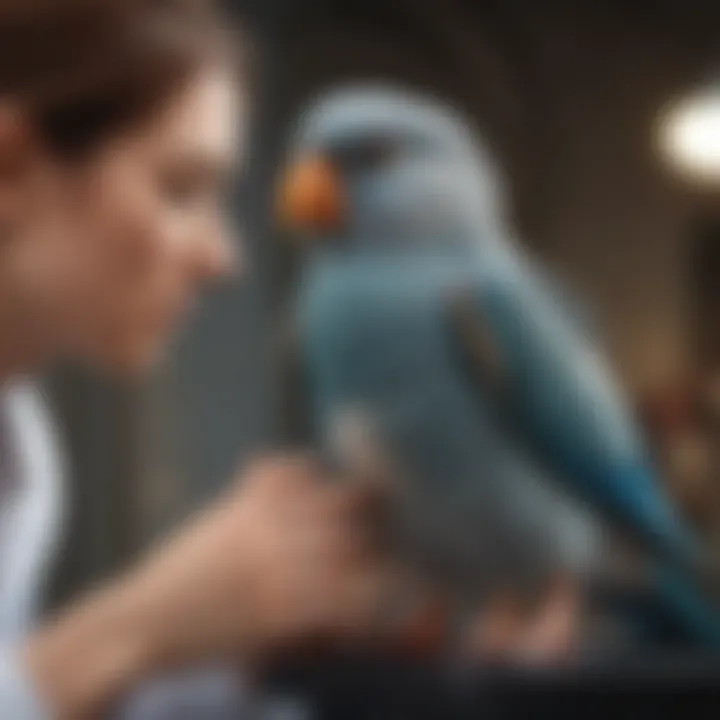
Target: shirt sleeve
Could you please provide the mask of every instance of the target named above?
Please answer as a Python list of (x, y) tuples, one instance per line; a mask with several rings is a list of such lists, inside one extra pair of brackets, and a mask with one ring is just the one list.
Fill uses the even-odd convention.
[(150, 683), (135, 690), (113, 717), (113, 720), (314, 720), (314, 712), (309, 704), (298, 698), (267, 694), (244, 682), (241, 673), (235, 668), (228, 666), (216, 666), (192, 670)]
[[(114, 720), (239, 720), (256, 716), (251, 709), (255, 704), (243, 688), (238, 673), (228, 668), (205, 668), (150, 682), (135, 689), (108, 717)], [(16, 651), (12, 648), (0, 648), (0, 705), (2, 717), (14, 720), (53, 720), (53, 714), (44, 704), (32, 681), (28, 676)]]
[(244, 688), (238, 671), (228, 667), (209, 667), (182, 673), (148, 683), (137, 688), (124, 701), (113, 716), (113, 720), (240, 720), (249, 716), (252, 699), (248, 689)]
[(2, 716), (16, 720), (52, 720), (52, 716), (44, 705), (31, 680), (28, 676), (18, 655), (14, 648), (2, 647), (0, 651), (0, 707), (2, 707)]
[[(150, 682), (137, 688), (113, 711), (108, 714), (108, 720), (309, 720), (315, 716), (309, 705), (295, 698), (269, 696), (257, 694), (243, 684), (240, 674), (232, 667), (211, 667), (195, 670)], [(1, 717), (16, 720), (53, 720), (54, 715), (45, 705), (13, 648), (0, 648), (0, 699)]]

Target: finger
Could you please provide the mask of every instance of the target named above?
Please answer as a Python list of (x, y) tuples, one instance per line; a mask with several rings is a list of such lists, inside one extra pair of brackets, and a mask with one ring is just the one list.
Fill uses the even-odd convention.
[(388, 513), (398, 501), (399, 492), (395, 485), (385, 478), (377, 476), (371, 477), (367, 476), (357, 479), (352, 485), (352, 506), (356, 513), (374, 515)]
[(334, 547), (337, 560), (352, 561), (363, 558), (379, 558), (389, 553), (389, 520), (370, 514), (366, 507), (362, 506), (365, 496), (364, 490), (342, 485), (328, 486), (316, 494), (309, 494), (293, 508), (296, 522), (316, 535), (316, 541), (327, 545), (327, 556)]
[(377, 550), (361, 532), (352, 531), (335, 523), (326, 523), (297, 529), (295, 541), (287, 547), (291, 557), (288, 563), (299, 568), (309, 568), (315, 573), (322, 576), (328, 581), (340, 581), (346, 576), (352, 576), (362, 572), (365, 568), (380, 564), (385, 561), (385, 555)]
[(372, 564), (357, 568), (351, 573), (347, 573), (339, 579), (336, 586), (338, 591), (330, 613), (333, 623), (341, 635), (349, 640), (370, 642), (375, 641), (387, 631), (390, 612), (396, 600), (399, 591), (398, 574), (396, 568), (389, 563), (384, 565)]
[(431, 655), (440, 651), (449, 637), (451, 613), (449, 603), (439, 592), (425, 596), (416, 596), (414, 607), (405, 607), (406, 613), (394, 629), (389, 640), (393, 650), (415, 658)]
[(339, 512), (357, 517), (362, 517), (367, 513), (372, 514), (385, 509), (389, 500), (389, 493), (382, 486), (352, 477), (335, 475), (324, 475), (323, 479), (327, 481), (324, 487), (324, 495), (329, 505), (335, 507)]
[(347, 522), (352, 523), (354, 528), (362, 532), (370, 545), (378, 551), (387, 551), (392, 547), (395, 531), (398, 506), (394, 494), (383, 486), (362, 481), (350, 484), (347, 495), (344, 502), (343, 509)]
[(250, 501), (259, 511), (273, 518), (278, 524), (298, 527), (315, 520), (308, 516), (308, 509), (317, 503), (322, 490), (321, 471), (309, 456), (295, 456), (260, 465), (249, 478), (243, 500), (254, 499)]
[(519, 603), (513, 597), (502, 594), (492, 598), (481, 611), (471, 630), (469, 643), (471, 647), (471, 652), (478, 655), (483, 659), (499, 659), (506, 656), (517, 643), (525, 624), (524, 614)]
[(535, 662), (555, 661), (567, 657), (572, 651), (579, 629), (581, 614), (579, 596), (572, 587), (561, 584), (553, 589), (534, 620), (529, 626), (525, 636), (516, 653), (519, 658), (526, 661)]
[(302, 454), (286, 455), (278, 455), (255, 462), (244, 475), (246, 487), (259, 488), (270, 493), (275, 492), (285, 494), (296, 492), (301, 492), (316, 484), (318, 477), (322, 475), (322, 468), (312, 453), (307, 452)]

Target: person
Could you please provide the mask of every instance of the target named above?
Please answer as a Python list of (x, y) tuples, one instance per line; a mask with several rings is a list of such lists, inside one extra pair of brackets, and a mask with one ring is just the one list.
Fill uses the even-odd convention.
[(41, 623), (37, 619), (42, 584), (61, 525), (61, 456), (41, 393), (31, 379), (55, 360), (70, 358), (122, 376), (141, 373), (157, 362), (174, 328), (186, 313), (200, 287), (231, 272), (238, 265), (220, 208), (224, 185), (243, 146), (249, 98), (241, 59), (214, 11), (200, 4), (175, 0), (1, 0), (0, 5), (0, 371), (2, 375), (0, 441), (0, 704), (7, 719), (101, 717), (147, 678), (224, 659), (239, 663), (246, 675), (291, 644), (316, 637), (357, 638), (370, 631), (389, 576), (366, 524), (367, 508), (361, 492), (330, 482), (312, 458), (284, 456), (262, 460), (240, 474), (236, 486), (139, 563)]

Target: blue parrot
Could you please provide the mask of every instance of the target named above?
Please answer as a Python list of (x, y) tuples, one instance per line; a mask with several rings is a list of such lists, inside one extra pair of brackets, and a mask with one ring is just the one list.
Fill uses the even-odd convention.
[(508, 221), (499, 169), (463, 117), (430, 98), (396, 88), (357, 86), (334, 91), (316, 102), (301, 121), (291, 149), (295, 160), (283, 186), (281, 211), (288, 222), (304, 231), (308, 255), (298, 294), (296, 325), (319, 437), (326, 448), (349, 465), (392, 478), (399, 497), (398, 536), (436, 572), (461, 585), (541, 582), (553, 573), (592, 574), (604, 565), (606, 538), (598, 513), (636, 537), (650, 558), (651, 585), (693, 639), (714, 645), (720, 642), (720, 620), (696, 580), (706, 569), (703, 549), (665, 495), (631, 415), (579, 307), (522, 250)]

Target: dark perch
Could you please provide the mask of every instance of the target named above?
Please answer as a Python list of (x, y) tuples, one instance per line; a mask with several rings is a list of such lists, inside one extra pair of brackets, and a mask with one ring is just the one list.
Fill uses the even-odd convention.
[(277, 687), (292, 695), (310, 699), (317, 720), (453, 720), (457, 718), (585, 718), (589, 717), (634, 718), (656, 717), (703, 718), (717, 715), (717, 702), (696, 703), (692, 712), (684, 703), (667, 703), (670, 698), (717, 701), (720, 691), (720, 659), (699, 656), (690, 657), (675, 654), (650, 657), (632, 657), (610, 664), (585, 666), (563, 671), (525, 672), (498, 668), (456, 678), (445, 669), (425, 663), (400, 663), (379, 657), (333, 658), (279, 672), (276, 678)]

